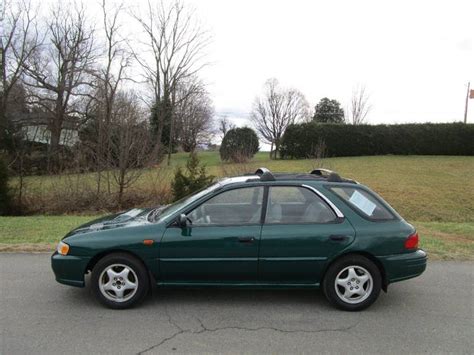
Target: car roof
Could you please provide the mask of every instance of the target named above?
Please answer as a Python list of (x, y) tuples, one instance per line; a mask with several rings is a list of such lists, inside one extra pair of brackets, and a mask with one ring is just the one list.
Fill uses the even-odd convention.
[(341, 177), (339, 174), (333, 171), (321, 168), (315, 169), (308, 173), (273, 173), (268, 169), (263, 167), (256, 170), (255, 173), (235, 177), (227, 178), (220, 182), (224, 185), (235, 183), (252, 182), (285, 181), (302, 181), (300, 180), (311, 181), (349, 183), (359, 184), (354, 180)]

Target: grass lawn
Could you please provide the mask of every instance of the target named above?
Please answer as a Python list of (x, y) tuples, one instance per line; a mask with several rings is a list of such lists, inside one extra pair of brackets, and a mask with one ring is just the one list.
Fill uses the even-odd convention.
[(425, 249), (429, 254), (430, 259), (441, 260), (474, 260), (474, 223), (444, 222), (413, 222), (419, 233), (421, 247)]
[[(209, 173), (215, 176), (230, 176), (252, 171), (261, 166), (277, 172), (307, 172), (321, 166), (338, 172), (343, 176), (355, 179), (373, 189), (391, 204), (402, 216), (411, 221), (464, 222), (474, 222), (474, 157), (440, 156), (384, 156), (329, 158), (319, 162), (310, 159), (300, 160), (270, 160), (266, 152), (258, 153), (251, 162), (244, 164), (221, 164), (218, 152), (203, 152), (198, 155), (202, 162), (206, 164)], [(173, 154), (170, 168), (164, 162), (161, 168), (145, 169), (133, 188), (148, 191), (157, 179), (163, 179), (168, 182), (172, 179), (172, 173), (176, 167), (184, 165), (188, 155), (183, 153)], [(47, 194), (59, 190), (62, 184), (69, 185), (78, 183), (59, 176), (34, 176), (25, 178), (28, 194)], [(80, 184), (89, 184), (94, 191), (95, 174), (82, 174)], [(15, 184), (14, 178), (11, 184)]]
[(91, 216), (30, 216), (28, 217), (0, 217), (0, 251), (10, 251), (21, 250), (30, 251), (34, 250), (41, 251), (46, 251), (53, 250), (54, 246), (67, 232), (80, 225), (97, 217)]
[[(306, 172), (321, 166), (338, 172), (343, 176), (351, 178), (369, 186), (383, 197), (406, 219), (417, 227), (420, 233), (422, 246), (427, 249), (431, 257), (441, 259), (474, 259), (474, 157), (430, 156), (387, 156), (330, 158), (319, 161), (309, 159), (303, 160), (269, 160), (268, 153), (262, 152), (257, 154), (251, 162), (241, 165), (220, 163), (218, 152), (203, 152), (198, 154), (202, 162), (206, 164), (209, 172), (216, 176), (236, 175), (254, 170), (261, 165), (273, 171), (284, 172)], [(61, 216), (35, 217), (0, 217), (0, 250), (11, 250), (22, 246), (37, 247), (47, 249), (70, 229), (92, 218), (87, 216)], [(188, 155), (183, 153), (173, 154), (170, 168), (164, 162), (161, 168), (144, 170), (135, 188), (147, 189), (160, 170), (163, 177), (169, 181), (175, 168), (184, 165)], [(46, 193), (58, 187), (62, 177), (36, 176), (25, 178), (30, 193)], [(80, 178), (93, 184), (95, 178), (93, 174), (82, 174)]]

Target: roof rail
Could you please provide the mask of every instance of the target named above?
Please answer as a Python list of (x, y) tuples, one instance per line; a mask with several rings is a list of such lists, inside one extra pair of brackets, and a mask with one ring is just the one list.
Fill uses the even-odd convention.
[(260, 167), (262, 168), (258, 168), (255, 172), (256, 173), (254, 174), (259, 176), (261, 181), (275, 181), (275, 177), (273, 175), (270, 170), (264, 167)]
[(334, 172), (331, 170), (320, 168), (319, 168), (311, 171), (310, 174), (315, 175), (321, 176), (325, 176), (326, 177), (328, 182), (344, 182), (344, 178), (343, 180), (340, 175), (335, 172)]

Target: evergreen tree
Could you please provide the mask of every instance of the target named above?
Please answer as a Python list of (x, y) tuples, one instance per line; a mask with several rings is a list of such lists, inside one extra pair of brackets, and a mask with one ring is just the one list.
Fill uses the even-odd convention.
[(321, 99), (319, 103), (315, 107), (315, 112), (313, 117), (313, 121), (320, 123), (339, 123), (344, 124), (344, 111), (342, 108), (340, 103), (336, 100), (331, 100), (325, 97), (325, 98)]
[(187, 161), (185, 171), (180, 167), (176, 168), (174, 179), (172, 186), (173, 195), (176, 201), (177, 200), (203, 188), (212, 183), (214, 176), (207, 174), (205, 165), (201, 165), (198, 157), (196, 153), (192, 152)]

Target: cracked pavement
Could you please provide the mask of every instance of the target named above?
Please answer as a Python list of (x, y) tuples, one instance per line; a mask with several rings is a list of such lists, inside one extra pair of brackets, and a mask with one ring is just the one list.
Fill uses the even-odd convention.
[(30, 354), (93, 353), (136, 354), (227, 353), (306, 353), (323, 352), (346, 353), (471, 353), (474, 346), (474, 290), (474, 262), (429, 262), (427, 271), (419, 278), (391, 285), (388, 294), (381, 293), (378, 301), (366, 311), (355, 313), (338, 311), (329, 306), (320, 291), (307, 290), (156, 289), (139, 308), (120, 311), (106, 309), (97, 303), (88, 288), (80, 289), (61, 285), (55, 282), (50, 267), (49, 254), (0, 254), (0, 354)]

